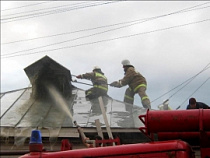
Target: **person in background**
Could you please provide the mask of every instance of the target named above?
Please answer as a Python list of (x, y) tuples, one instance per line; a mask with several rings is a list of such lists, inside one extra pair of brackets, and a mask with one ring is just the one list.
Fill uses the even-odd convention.
[(187, 109), (200, 109), (201, 108), (206, 109), (210, 109), (210, 107), (204, 103), (200, 102), (197, 102), (195, 98), (190, 98), (189, 101), (189, 106), (188, 104)]
[(115, 81), (110, 84), (110, 86), (117, 87), (119, 88), (125, 86), (125, 85), (129, 85), (130, 86), (126, 89), (124, 97), (124, 102), (131, 104), (135, 103), (134, 102), (134, 95), (138, 93), (141, 99), (142, 104), (144, 108), (146, 108), (151, 109), (151, 105), (150, 100), (146, 93), (147, 86), (147, 82), (144, 76), (143, 76), (138, 72), (135, 70), (134, 66), (130, 64), (130, 61), (126, 59), (121, 62), (123, 66), (125, 74), (124, 78), (118, 81)]
[(92, 81), (93, 85), (93, 87), (85, 91), (86, 97), (87, 98), (91, 100), (92, 99), (98, 98), (100, 96), (107, 96), (108, 89), (107, 78), (105, 77), (103, 72), (102, 72), (100, 67), (96, 66), (95, 65), (92, 72), (83, 74), (76, 76), (76, 78), (83, 79), (87, 79)]

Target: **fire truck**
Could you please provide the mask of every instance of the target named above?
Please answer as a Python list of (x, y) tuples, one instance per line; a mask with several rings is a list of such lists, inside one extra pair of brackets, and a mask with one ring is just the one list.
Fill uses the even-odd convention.
[[(146, 143), (128, 144), (120, 144), (118, 139), (101, 140), (97, 139), (92, 141), (84, 138), (86, 138), (80, 127), (78, 125), (78, 130), (80, 133), (82, 138), (85, 143), (92, 143), (93, 145), (88, 148), (82, 149), (78, 149), (72, 150), (70, 145), (68, 141), (64, 140), (61, 145), (61, 151), (55, 152), (48, 152), (43, 150), (43, 146), (42, 141), (41, 134), (39, 130), (32, 131), (29, 145), (29, 149), (30, 153), (24, 155), (19, 158), (73, 158), (92, 157), (109, 158), (113, 157), (126, 158), (189, 158), (195, 158), (197, 157), (195, 153), (199, 153), (199, 157), (204, 158), (210, 158), (210, 109), (196, 109), (192, 110), (165, 110), (161, 111), (147, 110), (146, 114), (138, 116), (140, 120), (145, 125), (139, 128), (140, 131), (146, 135), (151, 141)], [(99, 144), (105, 144), (106, 143), (112, 144), (109, 146), (103, 146)], [(192, 145), (189, 145), (189, 141)]]

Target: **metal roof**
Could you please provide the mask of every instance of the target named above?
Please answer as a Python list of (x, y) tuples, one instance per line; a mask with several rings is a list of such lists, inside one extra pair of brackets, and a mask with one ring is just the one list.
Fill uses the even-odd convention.
[[(62, 99), (54, 97), (54, 100), (48, 102), (36, 100), (34, 100), (30, 97), (32, 92), (32, 88), (27, 88), (7, 93), (1, 94), (1, 116), (0, 114), (1, 122), (1, 136), (6, 138), (10, 136), (15, 138), (14, 145), (23, 144), (26, 139), (30, 136), (32, 129), (41, 129), (43, 137), (49, 137), (52, 139), (58, 137), (79, 137), (77, 129), (73, 123), (76, 120), (79, 125), (85, 129), (96, 129), (95, 120), (99, 118), (102, 128), (106, 127), (97, 99), (91, 102), (85, 98), (85, 91), (77, 88), (73, 88), (71, 97), (67, 102), (63, 102)], [(106, 97), (106, 104), (105, 106), (107, 119), (111, 129), (116, 132), (122, 131), (138, 131), (139, 126), (143, 126), (139, 120), (138, 116), (146, 113), (146, 109), (131, 105), (127, 105), (123, 102), (115, 100), (109, 97)], [(91, 131), (96, 133), (96, 130)]]
[[(72, 95), (68, 102), (64, 103), (61, 98), (55, 98), (50, 101), (43, 101), (35, 100), (30, 97), (32, 91), (31, 87), (26, 89), (24, 89), (2, 94), (1, 99), (1, 127), (10, 127), (17, 128), (21, 127), (25, 128), (30, 127), (36, 128), (37, 127), (46, 127), (44, 128), (53, 127), (74, 127), (73, 122), (75, 119), (81, 127), (95, 127), (95, 120), (99, 119), (102, 127), (105, 126), (103, 118), (97, 98), (92, 101), (86, 100), (85, 95), (85, 91), (77, 88), (72, 89)], [(105, 104), (106, 113), (110, 127), (119, 128), (131, 128), (138, 127), (142, 124), (138, 118), (138, 115), (145, 113), (146, 109), (135, 106), (130, 105), (120, 101), (115, 100), (109, 97), (103, 97), (104, 101), (106, 98), (106, 106)]]
[[(70, 71), (47, 56), (46, 56), (24, 69), (31, 82), (32, 87), (25, 88), (8, 92), (1, 93), (1, 111), (0, 115), (1, 123), (0, 125), (1, 129), (1, 137), (9, 138), (9, 136), (14, 137), (14, 144), (23, 144), (25, 139), (29, 137), (33, 129), (38, 129), (42, 131), (42, 136), (49, 137), (53, 139), (59, 137), (79, 137), (76, 127), (73, 122), (77, 121), (78, 125), (86, 129), (96, 129), (95, 120), (99, 120), (102, 128), (106, 127), (105, 123), (108, 122), (110, 128), (118, 132), (126, 129), (127, 131), (132, 130), (138, 131), (138, 129), (142, 124), (138, 117), (140, 114), (145, 114), (147, 109), (141, 108), (140, 107), (115, 100), (108, 96), (103, 96), (102, 99), (104, 105), (107, 121), (104, 121), (104, 116), (101, 111), (98, 98), (90, 101), (85, 98), (85, 91), (74, 86), (71, 82), (71, 76)], [(97, 132), (95, 130), (91, 132)]]
[[(23, 89), (7, 93), (1, 94), (1, 116), (0, 114), (1, 122), (1, 137), (5, 138), (5, 142), (10, 137), (14, 137), (14, 146), (22, 146), (28, 137), (29, 138), (33, 129), (39, 129), (42, 133), (42, 137), (49, 137), (49, 141), (53, 144), (58, 137), (80, 137), (77, 129), (73, 123), (76, 120), (79, 125), (84, 128), (86, 132), (96, 132), (95, 120), (99, 118), (101, 125), (102, 129), (104, 132), (105, 123), (97, 100), (92, 101), (86, 100), (85, 95), (85, 91), (77, 88), (73, 88), (71, 98), (66, 102), (60, 98), (56, 94), (52, 101), (45, 101), (35, 100), (31, 98), (32, 88)], [(123, 102), (115, 100), (109, 97), (103, 97), (104, 101), (106, 98), (105, 106), (107, 119), (112, 132), (141, 132), (137, 129), (141, 126), (141, 122), (138, 117), (141, 113), (142, 114), (146, 113), (146, 109), (135, 106), (127, 105)]]

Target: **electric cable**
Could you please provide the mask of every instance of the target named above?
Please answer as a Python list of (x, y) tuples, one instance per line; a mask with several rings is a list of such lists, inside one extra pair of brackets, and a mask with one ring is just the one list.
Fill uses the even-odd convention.
[[(25, 18), (30, 18), (31, 15), (32, 17), (35, 16), (35, 17), (40, 15), (44, 15), (48, 13), (55, 12), (55, 13), (59, 13), (59, 11), (64, 11), (62, 10), (66, 11), (63, 9), (67, 9), (67, 8), (63, 8), (61, 9), (48, 11), (44, 12), (40, 12), (32, 14), (22, 15), (14, 17), (4, 18), (0, 20), (8, 20), (22, 18), (27, 17)], [(31, 12), (43, 10), (48, 10), (48, 8), (44, 8), (46, 9), (43, 9), (31, 11), (29, 13)], [(69, 10), (70, 8), (68, 6)], [(84, 7), (86, 6), (81, 6)], [(19, 13), (15, 14), (16, 15)], [(95, 2), (94, 4), (96, 4)], [(70, 6), (72, 6), (71, 4)], [(27, 13), (26, 11), (25, 13)]]
[[(31, 16), (35, 16), (36, 14), (27, 14), (29, 15), (25, 15), (8, 18), (2, 19), (0, 20), (8, 20), (13, 19), (26, 17)], [(201, 4), (191, 7), (192, 8), (207, 4), (210, 2), (206, 2), (206, 3)], [(43, 10), (47, 10), (52, 8), (44, 8), (46, 9), (42, 9), (31, 11), (30, 12), (38, 11)], [(47, 11), (49, 12), (41, 12), (37, 13), (37, 15), (43, 14), (51, 12), (52, 11)], [(58, 12), (63, 10), (61, 10), (51, 10), (57, 13), (60, 13)], [(22, 12), (20, 13), (16, 13), (15, 15), (23, 13), (27, 13), (26, 12)], [(10, 16), (15, 14), (11, 14), (10, 15), (6, 15), (6, 16)], [(115, 3), (111, 1), (112, 2), (105, 2), (108, 3)], [(59, 8), (57, 7), (52, 7), (55, 8)], [(118, 2), (120, 1), (116, 1), (114, 2)], [(64, 6), (60, 6), (58, 7), (62, 7)], [(181, 11), (187, 10), (185, 9)], [(92, 3), (94, 4), (98, 3), (96, 2), (97, 3)], [(70, 4), (73, 5), (75, 4)], [(188, 9), (190, 9), (189, 7)], [(47, 15), (49, 15), (48, 13)], [(5, 16), (4, 14), (3, 16)]]
[[(210, 68), (209, 64), (210, 66), (210, 63), (208, 63), (203, 69), (193, 76), (185, 81), (179, 85), (173, 88), (169, 91), (163, 94), (152, 101), (151, 102), (151, 103), (159, 99), (172, 91), (179, 87), (183, 85), (185, 86), (191, 82), (192, 80), (203, 72)], [(176, 94), (176, 93), (182, 89), (182, 88), (177, 91), (177, 92), (170, 96), (170, 98)], [(188, 83), (185, 85), (183, 84)]]
[[(64, 43), (80, 39), (90, 37), (101, 34), (116, 30), (120, 29), (134, 25), (141, 23), (142, 23), (152, 20), (162, 17), (163, 17), (174, 14), (179, 13), (183, 11), (185, 11), (198, 6), (198, 5), (185, 9), (183, 9), (179, 11), (173, 12), (171, 13), (158, 16), (144, 19), (143, 21), (139, 21), (135, 23), (133, 23), (123, 26), (116, 28), (103, 31), (88, 35), (79, 37), (72, 39), (59, 42), (55, 43), (42, 46), (29, 49), (18, 51), (11, 53), (7, 54), (3, 54), (0, 56), (3, 56), (1, 57), (10, 55), (14, 54), (17, 54), (21, 52), (24, 52), (33, 50), (43, 48), (50, 46), (55, 46), (55, 45)], [(199, 5), (203, 5), (205, 4), (201, 4)]]
[[(49, 8), (45, 8), (36, 10), (32, 10), (29, 12), (34, 12), (39, 11), (53, 9), (57, 8), (66, 7), (70, 5), (61, 5), (63, 6), (58, 6)], [(2, 15), (2, 17), (7, 16), (9, 16), (21, 14), (27, 13), (30, 11), (24, 11), (26, 12), (21, 12), (10, 14)], [(80, 4), (89, 3), (87, 2), (81, 2), (79, 3), (72, 4), (69, 6), (72, 6)]]
[(195, 91), (187, 97), (188, 98), (184, 100), (179, 106), (181, 107), (187, 100), (201, 88), (210, 78), (210, 77), (208, 77)]
[(2, 12), (5, 11), (13, 10), (21, 8), (28, 7), (36, 5), (41, 5), (39, 4), (47, 3), (55, 1), (56, 1), (58, 0), (54, 0), (52, 1), (42, 2), (28, 5), (20, 6), (21, 7), (10, 8), (2, 10), (1, 9)]
[[(53, 7), (56, 8), (64, 7), (66, 8), (62, 8), (57, 10), (51, 10), (48, 9), (53, 9), (51, 8), (47, 8), (35, 10), (29, 12), (30, 11), (28, 11), (30, 14), (25, 15), (21, 15), (13, 17), (2, 18), (1, 20), (3, 21), (3, 20), (5, 21), (15, 19), (17, 19), (17, 20), (14, 21), (17, 21), (19, 17), (19, 20), (21, 20), (21, 18), (24, 19), (29, 19), (31, 17), (38, 17), (46, 14), (49, 15), (46, 13), (51, 13), (55, 14), (59, 13), (63, 11), (66, 11), (66, 9), (70, 9), (74, 10), (75, 9), (79, 9), (80, 7), (78, 6), (72, 6), (75, 4), (70, 4), (72, 5), (68, 5)], [(16, 13), (8, 15), (1, 15), (3, 16), (7, 16), (16, 15), (20, 14), (27, 13), (27, 12), (18, 12), (20, 13)], [(40, 11), (43, 11), (41, 10), (49, 10), (49, 11), (41, 12)], [(98, 3), (94, 3), (92, 2), (87, 4), (90, 5), (91, 3), (96, 4)], [(84, 6), (86, 5), (82, 6), (81, 6), (82, 8), (87, 6)], [(39, 11), (39, 12), (35, 13), (32, 12), (37, 12), (35, 11)], [(71, 6), (72, 7), (67, 7), (67, 6)]]
[[(3, 24), (16, 21), (28, 19), (42, 16), (46, 16), (48, 15), (60, 13), (74, 10), (88, 8), (88, 7), (92, 7), (101, 5), (105, 5), (111, 3), (115, 3), (119, 1), (112, 1), (114, 2), (110, 1), (112, 2), (106, 2), (99, 4), (94, 4), (87, 6), (83, 6), (79, 8), (73, 8), (75, 9), (69, 8), (54, 10), (46, 12), (42, 12), (34, 14), (30, 14), (23, 16), (10, 17), (10, 18), (1, 19), (1, 23)], [(9, 20), (11, 21), (8, 21)]]
[(204, 69), (196, 75), (191, 78), (186, 84), (179, 89), (173, 94), (171, 96), (170, 95), (168, 99), (169, 99), (179, 92), (191, 82), (201, 73), (209, 68), (210, 68), (210, 67)]
[[(12, 41), (14, 42), (1, 43), (4, 44), (9, 44), (13, 43), (26, 41), (31, 40), (39, 39), (44, 38), (53, 37), (57, 36), (70, 34), (79, 32), (88, 31), (96, 29), (108, 27), (124, 24), (128, 24), (130, 25), (125, 25), (125, 26), (113, 29), (108, 30), (101, 32), (86, 36), (84, 36), (77, 38), (61, 42), (62, 43), (55, 43), (48, 45), (38, 47), (30, 49), (31, 50), (32, 50), (49, 46), (57, 44), (59, 44), (82, 38), (90, 37), (96, 35), (107, 32), (123, 28), (127, 27), (141, 23), (145, 22), (159, 18), (171, 15), (185, 12), (189, 11), (193, 11), (196, 9), (192, 10), (189, 9), (191, 9), (199, 6), (204, 5), (208, 3), (210, 3), (210, 2), (208, 2), (206, 3), (205, 3), (198, 5), (187, 8), (181, 10), (166, 14), (158, 16), (147, 18), (140, 19), (136, 20), (129, 21), (127, 22), (117, 23), (115, 24), (102, 26), (88, 29), (79, 30), (71, 32), (62, 33), (48, 36), (39, 37), (26, 40)], [(23, 51), (19, 51), (17, 52), (13, 52), (16, 53), (21, 52)], [(30, 51), (28, 50), (22, 50), (25, 51)], [(134, 23), (133, 24), (129, 24), (130, 23)]]
[[(153, 18), (155, 19), (156, 18), (161, 17), (159, 16), (157, 17), (156, 15), (156, 17), (146, 18), (135, 20), (124, 22), (118, 23), (107, 25), (91, 28), (78, 30), (70, 32), (67, 32), (56, 34), (45, 36), (41, 36), (39, 37), (26, 39), (14, 41), (9, 42), (1, 43), (2, 45), (15, 43), (20, 42), (22, 42), (34, 40), (45, 38), (55, 37), (58, 36), (71, 34), (81, 32), (89, 31), (103, 28), (115, 26), (125, 24), (141, 21), (146, 20), (153, 20)], [(192, 11), (200, 9), (205, 9), (209, 7), (210, 7), (210, 6), (206, 6), (208, 7), (205, 7), (193, 9), (189, 10), (191, 9), (181, 12), (182, 13), (186, 13), (184, 12)], [(134, 23), (137, 24), (139, 23)]]
[[(188, 99), (202, 87), (210, 78), (210, 77), (208, 77), (194, 92), (187, 97), (188, 98), (184, 100), (176, 109), (177, 111)], [(208, 65), (204, 67), (206, 68), (204, 68), (198, 73), (192, 77), (187, 80), (187, 81), (192, 79), (193, 77), (193, 79), (200, 74), (206, 70), (210, 68), (210, 67), (207, 66), (210, 65), (210, 63), (208, 64), (206, 64)], [(180, 86), (179, 84), (178, 86), (177, 86), (171, 90), (169, 92)], [(134, 110), (130, 115), (131, 115), (138, 110)], [(181, 85), (186, 82), (185, 80)], [(154, 100), (156, 100), (160, 98), (160, 97), (156, 99)], [(166, 94), (165, 92), (164, 96)], [(153, 102), (152, 100), (151, 104)], [(160, 103), (159, 105), (161, 105)]]
[[(128, 26), (127, 24), (126, 26), (122, 26), (114, 29), (111, 29), (96, 33), (84, 36), (79, 37), (72, 39), (68, 40), (55, 43), (50, 44), (48, 45), (37, 47), (25, 50), (19, 51), (13, 53), (7, 54), (2, 54), (1, 56), (9, 55), (13, 54), (17, 54), (21, 52), (24, 52), (38, 49), (47, 47), (52, 46), (53, 46), (64, 43), (76, 40), (85, 38), (90, 37), (101, 34), (116, 30), (123, 28), (128, 27)], [(136, 25), (134, 24), (130, 24), (129, 27), (130, 26), (132, 25)], [(144, 20), (143, 22), (145, 22)]]
[(2, 59), (15, 57), (18, 56), (23, 56), (28, 55), (41, 53), (45, 52), (49, 52), (59, 50), (73, 48), (87, 45), (91, 45), (93, 44), (107, 42), (120, 39), (133, 37), (136, 36), (152, 33), (156, 32), (163, 31), (176, 28), (190, 25), (200, 23), (209, 21), (210, 19), (204, 19), (206, 20), (197, 21), (193, 22), (180, 25), (173, 26), (165, 28), (159, 29), (154, 30), (140, 33), (133, 34), (119, 37), (108, 39), (97, 41), (85, 43), (75, 45), (64, 47), (63, 47), (52, 49), (45, 50), (34, 52), (21, 54), (11, 55), (6, 56), (6, 53), (4, 57), (2, 54)]

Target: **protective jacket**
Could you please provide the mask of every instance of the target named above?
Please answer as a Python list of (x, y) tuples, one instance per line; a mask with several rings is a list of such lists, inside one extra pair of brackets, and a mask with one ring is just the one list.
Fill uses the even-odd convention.
[[(209, 109), (210, 107), (204, 103), (200, 102), (196, 102), (196, 109), (201, 109), (199, 108), (205, 109)], [(187, 109), (192, 109), (189, 104), (187, 107)]]
[(145, 78), (138, 72), (137, 72), (133, 66), (132, 66), (128, 67), (128, 68), (125, 73), (125, 75), (123, 79), (119, 80), (120, 85), (122, 86), (129, 85), (129, 86), (132, 90), (133, 92), (137, 92), (138, 89), (142, 86), (146, 87), (147, 83)]
[(106, 96), (107, 94), (108, 89), (107, 78), (105, 77), (103, 72), (101, 71), (93, 71), (95, 72), (86, 73), (81, 75), (82, 80), (83, 78), (86, 79), (91, 80), (93, 84), (93, 88), (86, 90), (86, 97), (90, 99), (98, 98), (100, 96)]
[(102, 89), (106, 91), (108, 90), (107, 78), (105, 77), (103, 73), (95, 72), (90, 72), (92, 73), (87, 73), (82, 75), (82, 78), (87, 79), (92, 81), (94, 87), (96, 87), (100, 89)]

